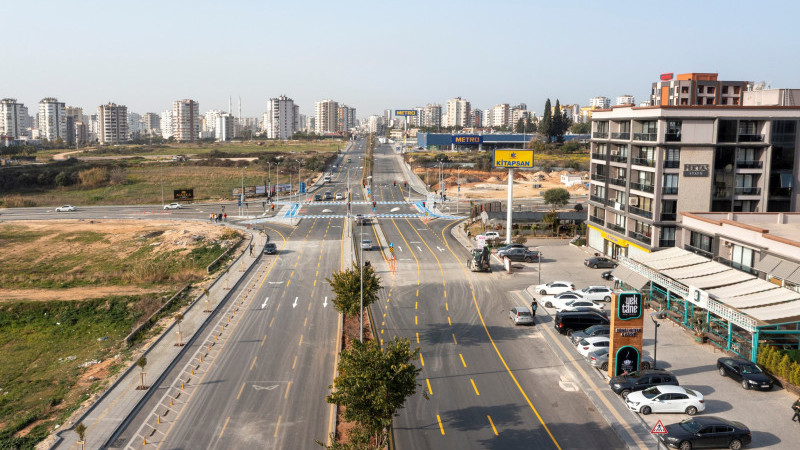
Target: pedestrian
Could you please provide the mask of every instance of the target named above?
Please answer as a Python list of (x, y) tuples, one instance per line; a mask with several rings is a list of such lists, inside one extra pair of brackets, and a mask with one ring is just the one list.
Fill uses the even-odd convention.
[(226, 223), (227, 221), (227, 213), (224, 213), (223, 215), (223, 219)]
[(792, 419), (793, 421), (800, 422), (800, 397), (798, 400), (793, 403), (792, 408), (794, 410), (794, 414)]
[(270, 242), (270, 237), (267, 233), (267, 237), (266, 241), (269, 242)]
[(534, 298), (533, 297), (531, 304), (531, 313), (533, 317), (535, 317), (537, 309), (538, 309), (538, 303), (536, 299)]
[(210, 222), (212, 222), (213, 224), (214, 219), (214, 215), (215, 214), (211, 213), (209, 219), (210, 217)]

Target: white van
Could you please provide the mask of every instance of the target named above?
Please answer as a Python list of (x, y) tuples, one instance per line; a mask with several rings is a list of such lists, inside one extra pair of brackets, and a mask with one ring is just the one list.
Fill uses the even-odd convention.
[(331, 182), (331, 176), (332, 175), (328, 174), (324, 176), (324, 182), (329, 183)]

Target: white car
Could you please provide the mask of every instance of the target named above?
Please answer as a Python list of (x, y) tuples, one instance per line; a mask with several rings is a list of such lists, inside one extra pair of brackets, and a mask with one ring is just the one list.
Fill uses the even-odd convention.
[(487, 240), (495, 239), (499, 239), (500, 237), (499, 233), (498, 232), (488, 231), (490, 232), (485, 232), (484, 235)]
[(699, 392), (679, 386), (665, 385), (660, 385), (648, 388), (641, 391), (635, 391), (630, 393), (625, 400), (627, 407), (633, 411), (646, 415), (652, 413), (683, 413), (691, 415), (704, 411), (705, 407), (703, 395)]
[(534, 288), (536, 293), (542, 295), (552, 295), (574, 290), (576, 288), (572, 282), (564, 281), (554, 281), (549, 283), (538, 285)]
[(177, 203), (173, 203), (166, 205), (162, 208), (165, 210), (182, 209), (183, 207), (181, 204)]
[(371, 240), (365, 239), (361, 241), (361, 246), (362, 250), (367, 250), (371, 251), (372, 249), (372, 244)]
[(612, 298), (614, 293), (612, 289), (606, 286), (589, 286), (585, 288), (578, 291), (582, 294), (583, 298), (588, 300), (610, 302)]
[(559, 294), (553, 295), (543, 296), (539, 302), (545, 306), (551, 308), (558, 304), (562, 305), (569, 301), (574, 300), (579, 300), (584, 298), (582, 294), (578, 291), (567, 291)]
[(344, 195), (341, 193), (336, 193), (335, 196), (335, 200), (342, 200), (344, 199)]
[(77, 210), (78, 209), (74, 206), (70, 205), (65, 205), (55, 208), (56, 213), (57, 212), (73, 212)]
[(579, 299), (574, 300), (568, 300), (565, 304), (561, 305), (556, 305), (556, 312), (573, 311), (577, 311), (592, 310), (600, 312), (604, 312), (604, 304), (598, 302), (587, 300)]
[(592, 337), (588, 337), (581, 340), (576, 347), (579, 353), (585, 358), (589, 353), (600, 349), (609, 347), (610, 339), (608, 336), (594, 336)]

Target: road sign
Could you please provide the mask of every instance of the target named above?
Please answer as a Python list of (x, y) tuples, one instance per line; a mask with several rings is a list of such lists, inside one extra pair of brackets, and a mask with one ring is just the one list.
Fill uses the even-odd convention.
[(656, 424), (651, 431), (651, 434), (667, 434), (667, 430), (666, 429), (661, 421), (662, 420), (658, 420)]

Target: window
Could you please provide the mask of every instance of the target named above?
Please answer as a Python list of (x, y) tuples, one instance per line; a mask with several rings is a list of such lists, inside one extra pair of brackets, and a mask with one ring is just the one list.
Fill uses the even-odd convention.
[(625, 227), (625, 216), (618, 214), (616, 216), (615, 214), (615, 219), (614, 221), (616, 226), (623, 228)]
[(732, 247), (732, 254), (731, 259), (734, 264), (734, 267), (741, 268), (736, 265), (749, 268), (752, 267), (753, 259), (753, 251), (752, 249), (734, 244)]
[(689, 87), (687, 86), (682, 86), (681, 89), (681, 93), (686, 94), (690, 93), (689, 92)]
[(718, 142), (736, 142), (736, 120), (719, 120), (718, 125)]
[(656, 133), (657, 128), (657, 124), (656, 121), (646, 121), (642, 122), (642, 133), (652, 134)]
[(663, 180), (663, 194), (670, 195), (676, 195), (678, 192), (678, 184), (679, 174), (665, 174)]
[(710, 253), (712, 252), (713, 238), (698, 232), (692, 231), (690, 237), (690, 246), (702, 251)]
[(722, 94), (728, 94), (728, 88), (729, 90), (728, 86), (722, 86)]
[(707, 86), (706, 91), (709, 94), (714, 94), (715, 92), (715, 87), (711, 86)]
[(661, 230), (661, 240), (664, 241), (672, 241), (673, 245), (674, 245), (676, 227), (663, 227)]
[(667, 148), (664, 153), (665, 157), (665, 168), (678, 168), (680, 159), (680, 148)]
[(734, 93), (734, 95), (739, 95), (740, 93), (740, 86), (735, 86), (733, 87)]
[(738, 135), (755, 135), (757, 131), (756, 130), (757, 125), (755, 121), (739, 121), (738, 126)]

